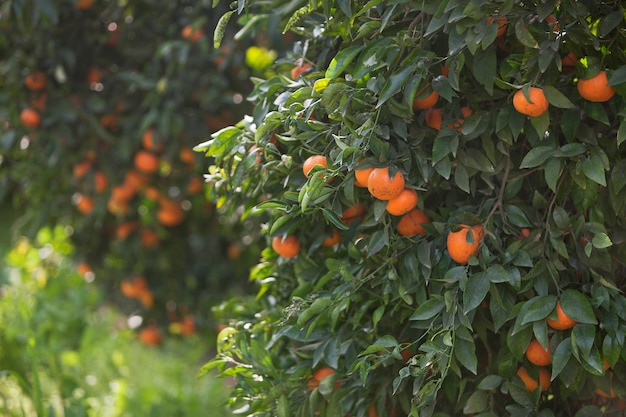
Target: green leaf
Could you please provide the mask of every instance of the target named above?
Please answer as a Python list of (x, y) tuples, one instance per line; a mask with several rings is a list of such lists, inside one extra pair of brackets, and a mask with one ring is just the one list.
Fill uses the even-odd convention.
[(431, 319), (444, 309), (445, 303), (443, 297), (436, 295), (431, 298), (422, 304), (418, 307), (410, 318), (410, 320), (427, 320)]
[(231, 10), (222, 15), (219, 20), (214, 31), (214, 48), (219, 49), (220, 45), (226, 30), (226, 27), (231, 17), (235, 11)]
[(554, 148), (547, 146), (538, 146), (531, 149), (524, 157), (520, 164), (520, 169), (527, 168), (531, 168), (536, 167), (542, 164), (552, 156), (554, 152)]
[(463, 293), (463, 298), (464, 312), (466, 314), (479, 306), (489, 291), (490, 285), (489, 277), (486, 277), (484, 273), (475, 273), (477, 274), (470, 275), (467, 282), (466, 287)]
[(556, 107), (563, 108), (575, 108), (576, 106), (562, 93), (554, 87), (550, 85), (542, 86), (544, 92), (547, 99), (550, 104)]
[(325, 78), (335, 78), (341, 75), (343, 72), (357, 55), (363, 48), (363, 45), (355, 45), (342, 50), (332, 59), (325, 74)]
[(604, 412), (598, 407), (594, 405), (586, 405), (579, 409), (574, 416), (575, 417), (601, 417), (605, 416)]
[(475, 375), (477, 374), (477, 357), (475, 351), (475, 344), (473, 340), (466, 340), (465, 338), (461, 338), (457, 337), (454, 342), (454, 355), (461, 365), (471, 372)]
[(485, 90), (491, 95), (493, 94), (493, 86), (497, 71), (497, 65), (496, 48), (493, 44), (485, 50), (478, 50), (474, 58), (472, 69), (474, 75), (479, 83), (484, 86)]
[(606, 181), (604, 169), (604, 165), (601, 157), (594, 153), (590, 155), (587, 159), (583, 160), (581, 164), (581, 168), (586, 177), (600, 185), (606, 186)]
[(623, 10), (617, 10), (607, 15), (602, 18), (598, 27), (598, 33), (601, 37), (605, 37), (607, 35), (613, 30), (619, 26), (624, 20), (624, 14)]
[(613, 244), (611, 240), (607, 234), (603, 232), (600, 232), (595, 234), (592, 240), (592, 244), (594, 248), (600, 249), (604, 249), (612, 246)]
[(553, 295), (546, 295), (544, 296), (537, 296), (525, 302), (519, 313), (522, 325), (532, 322), (545, 319), (554, 309), (556, 304), (556, 297)]
[(318, 315), (321, 311), (326, 309), (332, 302), (332, 299), (329, 297), (321, 297), (314, 300), (312, 304), (306, 309), (300, 312), (300, 315), (298, 316), (297, 323), (298, 325), (302, 325), (306, 324), (309, 320)]
[(531, 124), (534, 128), (539, 138), (542, 139), (544, 138), (548, 130), (550, 125), (550, 121), (549, 112), (547, 111), (540, 116), (534, 117), (530, 117)]
[(504, 382), (504, 378), (499, 375), (488, 375), (480, 381), (477, 387), (478, 389), (487, 391), (496, 389)]
[(587, 151), (587, 146), (581, 143), (568, 143), (559, 148), (560, 149), (555, 150), (553, 156), (560, 158), (571, 158), (575, 156), (581, 155)]
[(561, 341), (558, 345), (554, 351), (552, 355), (552, 374), (551, 379), (554, 380), (563, 370), (572, 356), (572, 343), (569, 337)]
[(622, 159), (616, 163), (612, 170), (611, 175), (612, 191), (617, 194), (626, 186), (626, 160)]
[(463, 409), (464, 414), (480, 413), (488, 409), (489, 403), (489, 393), (486, 391), (476, 391), (471, 394), (466, 403)]
[(381, 91), (376, 108), (378, 108), (381, 106), (394, 95), (401, 91), (402, 88), (406, 81), (409, 77), (416, 69), (412, 66), (407, 66), (401, 71), (390, 76), (387, 80)]
[(608, 86), (613, 86), (621, 84), (626, 82), (626, 65), (624, 65), (619, 67), (619, 68), (615, 70), (607, 71)]
[(626, 120), (622, 120), (619, 126), (617, 133), (617, 143), (618, 149), (622, 143), (626, 140)]
[(544, 170), (544, 177), (549, 189), (556, 193), (557, 184), (561, 174), (564, 164), (562, 160), (557, 158), (551, 158), (547, 163)]
[(591, 304), (588, 298), (576, 290), (568, 289), (561, 294), (560, 301), (561, 307), (566, 314), (578, 323), (597, 324), (597, 320)]
[(511, 276), (507, 270), (501, 265), (492, 265), (484, 272), (484, 276), (489, 282), (494, 283), (499, 283), (510, 282)]
[(595, 336), (595, 325), (577, 324), (572, 330), (572, 340), (580, 355), (582, 360), (587, 361), (591, 353), (594, 344)]
[(459, 188), (467, 193), (470, 193), (469, 177), (467, 171), (463, 165), (458, 165), (455, 169), (454, 173), (454, 177), (455, 183)]
[(515, 24), (515, 34), (518, 40), (525, 46), (533, 49), (537, 47), (537, 42), (526, 28), (526, 22), (522, 19), (518, 19)]

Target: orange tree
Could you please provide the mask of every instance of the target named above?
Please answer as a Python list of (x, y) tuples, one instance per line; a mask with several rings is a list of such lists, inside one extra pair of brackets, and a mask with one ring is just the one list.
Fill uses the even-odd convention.
[[(232, 278), (246, 275), (245, 261), (234, 265), (229, 261), (246, 253), (244, 242), (219, 222), (215, 206), (206, 200), (203, 175), (209, 162), (191, 150), (198, 140), (236, 120), (234, 104), (241, 99), (241, 91), (249, 91), (249, 69), (244, 63), (245, 40), (239, 45), (229, 41), (216, 50), (207, 34), (212, 32), (222, 12), (198, 1), (131, 1), (17, 0), (0, 5), (0, 91), (0, 195), (4, 204), (11, 205), (20, 211), (19, 232), (33, 236), (42, 226), (54, 224), (71, 225), (76, 253), (85, 273), (91, 268), (110, 293), (133, 309), (161, 306), (152, 310), (164, 315), (168, 300), (188, 307), (166, 312), (170, 318), (178, 318), (202, 298), (214, 298), (240, 281)], [(128, 284), (142, 282), (141, 292)]]
[[(624, 253), (626, 185), (624, 87), (626, 72), (624, 8), (616, 1), (468, 1), (446, 0), (397, 1), (303, 0), (283, 5), (243, 0), (223, 20), (239, 15), (249, 31), (269, 16), (281, 15), (283, 28), (302, 35), (290, 53), (275, 62), (276, 76), (254, 80), (254, 112), (197, 147), (218, 160), (210, 169), (213, 197), (244, 205), (246, 216), (261, 213), (270, 217), (263, 230), (269, 244), (250, 276), (260, 286), (256, 301), (237, 308), (235, 302), (224, 305), (222, 314), (231, 314), (230, 326), (218, 336), (219, 353), (204, 369), (218, 368), (235, 379), (232, 407), (253, 416), (511, 416), (580, 416), (621, 415), (626, 399), (626, 313)], [(219, 27), (214, 40), (223, 38)]]

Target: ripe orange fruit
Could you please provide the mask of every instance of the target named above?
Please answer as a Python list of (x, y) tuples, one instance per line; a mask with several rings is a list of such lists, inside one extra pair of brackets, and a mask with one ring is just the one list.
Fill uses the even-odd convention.
[(404, 190), (405, 184), (405, 180), (403, 175), (401, 172), (397, 171), (392, 179), (390, 176), (388, 167), (383, 167), (381, 168), (374, 168), (370, 174), (367, 183), (370, 194), (374, 197), (380, 200), (390, 200), (398, 196)]
[(426, 125), (436, 130), (440, 130), (442, 125), (443, 117), (443, 110), (439, 108), (430, 107), (427, 111), (425, 117), (425, 121)]
[(118, 201), (124, 201), (126, 202), (133, 198), (136, 193), (136, 189), (133, 186), (126, 182), (123, 182), (122, 184), (114, 186), (111, 191), (111, 199)]
[[(434, 90), (426, 97), (421, 99), (415, 99), (413, 103), (413, 109), (425, 109), (432, 108), (437, 102), (439, 98), (439, 94)], [(417, 94), (418, 97), (428, 86), (428, 85)]]
[(159, 243), (160, 239), (157, 233), (150, 229), (146, 228), (142, 228), (140, 234), (141, 232), (141, 241), (142, 247), (147, 248), (151, 248), (155, 246)]
[(78, 211), (83, 214), (86, 215), (92, 212), (95, 206), (95, 204), (94, 200), (90, 197), (83, 195), (78, 195), (76, 201), (76, 206)]
[(136, 230), (139, 226), (137, 222), (127, 221), (118, 225), (116, 229), (116, 238), (120, 240), (123, 240), (128, 238), (132, 232)]
[(397, 230), (400, 235), (408, 237), (426, 233), (425, 229), (423, 228), (422, 224), (431, 222), (430, 220), (420, 209), (414, 209), (403, 215), (399, 222), (397, 226)]
[(288, 258), (292, 258), (298, 255), (300, 249), (300, 245), (299, 240), (294, 235), (289, 235), (285, 237), (281, 236), (275, 236), (272, 240), (272, 247), (277, 254), (283, 257)]
[(31, 107), (35, 110), (39, 112), (43, 112), (46, 110), (47, 106), (47, 93), (43, 92), (44, 93), (40, 93), (38, 97), (37, 97), (31, 101)]
[(330, 247), (335, 245), (340, 242), (340, 235), (337, 229), (335, 227), (332, 231), (332, 235), (327, 237), (326, 237), (322, 243), (322, 245), (326, 247)]
[(495, 21), (497, 25), (498, 30), (497, 31), (497, 37), (501, 37), (505, 34), (507, 29), (508, 21), (506, 17), (502, 16), (503, 17), (488, 17), (487, 20), (487, 24), (491, 24)]
[(86, 160), (84, 160), (73, 167), (73, 175), (76, 180), (80, 179), (83, 177), (91, 170), (92, 166), (90, 161)]
[(100, 119), (100, 124), (105, 128), (110, 130), (114, 130), (118, 129), (119, 125), (118, 124), (118, 116), (115, 114), (104, 114)]
[(116, 215), (125, 215), (129, 209), (129, 205), (127, 200), (121, 200), (115, 199), (112, 195), (107, 202), (107, 208), (110, 213)]
[(182, 29), (181, 33), (183, 37), (184, 38), (193, 43), (195, 43), (201, 39), (204, 35), (204, 31), (200, 28), (199, 27), (195, 28), (191, 25), (187, 25)]
[(520, 113), (528, 116), (535, 117), (541, 116), (543, 114), (548, 110), (549, 104), (542, 89), (537, 87), (530, 87), (529, 94), (530, 101), (527, 100), (522, 90), (521, 89), (516, 92), (513, 97), (513, 104), (515, 109)]
[[(462, 224), (457, 232), (450, 231), (447, 238), (447, 247), (450, 257), (456, 262), (460, 264), (467, 264), (471, 256), (477, 252), (483, 236), (483, 229), (481, 225), (471, 226)], [(473, 243), (469, 243), (467, 240), (467, 236), (470, 231), (471, 233)]]
[(140, 294), (148, 290), (148, 286), (147, 281), (144, 276), (136, 276), (131, 280), (122, 280), (120, 284), (120, 288), (123, 295), (129, 298), (134, 298), (139, 297)]
[(161, 224), (169, 227), (178, 225), (184, 220), (185, 214), (184, 210), (179, 203), (171, 200), (162, 199), (160, 208), (157, 212), (157, 221)]
[(93, 0), (77, 0), (75, 4), (75, 7), (80, 10), (85, 10), (90, 9), (93, 3)]
[(31, 108), (24, 108), (20, 114), (20, 120), (23, 125), (27, 127), (38, 127), (41, 123), (41, 117), (38, 112)]
[(528, 391), (534, 391), (540, 384), (542, 392), (549, 390), (551, 379), (551, 375), (549, 370), (543, 367), (538, 368), (539, 375), (539, 379), (536, 380), (528, 374), (528, 371), (524, 367), (520, 367), (517, 372), (517, 374), (523, 381), (525, 386)]
[(581, 79), (578, 81), (577, 88), (580, 95), (587, 100), (593, 102), (606, 102), (614, 96), (615, 90), (613, 87), (608, 85), (608, 79), (605, 71), (601, 71), (593, 77), (586, 79)]
[(156, 346), (162, 344), (162, 337), (161, 333), (158, 328), (154, 325), (150, 325), (139, 331), (139, 340), (144, 344), (150, 346)]
[(375, 167), (368, 167), (370, 168), (357, 169), (356, 168), (354, 172), (355, 174), (355, 180), (354, 185), (361, 188), (367, 188), (367, 183), (369, 176), (374, 168)]
[(28, 75), (25, 79), (24, 83), (27, 88), (32, 91), (40, 91), (45, 89), (46, 85), (46, 77), (44, 73), (40, 71), (36, 72)]
[(578, 59), (577, 55), (572, 52), (570, 52), (561, 59), (562, 68), (561, 72), (565, 74), (567, 74), (571, 72), (575, 69)]
[(159, 158), (155, 155), (147, 151), (138, 151), (134, 158), (134, 165), (139, 171), (144, 173), (149, 174), (156, 172), (159, 168), (160, 162)]
[(183, 317), (183, 319), (181, 323), (181, 334), (188, 336), (192, 335), (196, 333), (196, 324), (195, 319), (193, 315), (188, 314)]
[(327, 158), (322, 155), (312, 155), (305, 160), (303, 164), (303, 172), (306, 178), (310, 178), (310, 173), (313, 168), (318, 165), (322, 166), (324, 168), (328, 168)]
[(77, 273), (82, 276), (83, 276), (89, 273), (93, 273), (93, 272), (90, 266), (85, 262), (81, 262), (77, 264), (76, 269)]
[(152, 292), (148, 290), (147, 290), (140, 293), (137, 298), (138, 298), (141, 303), (146, 309), (150, 309), (153, 307), (154, 303), (154, 296)]
[(608, 394), (600, 388), (599, 387), (595, 389), (595, 393), (601, 397), (604, 398), (616, 398), (616, 394), (613, 388), (612, 383), (613, 376), (613, 372), (609, 372), (609, 392)]
[(290, 74), (292, 79), (295, 80), (302, 74), (312, 68), (312, 65), (309, 63), (304, 63), (303, 59), (299, 59), (296, 61), (296, 65), (292, 69)]
[(90, 85), (100, 83), (102, 79), (102, 73), (96, 66), (92, 66), (88, 69), (87, 76), (87, 81)]
[(192, 195), (194, 195), (200, 193), (203, 189), (205, 183), (204, 182), (200, 177), (194, 176), (192, 177), (191, 177), (187, 185), (186, 190), (187, 194)]
[(133, 169), (129, 169), (125, 175), (123, 184), (128, 187), (132, 188), (136, 190), (140, 190), (147, 185), (150, 181), (148, 177), (141, 173)]
[(533, 339), (529, 344), (526, 350), (525, 354), (528, 360), (535, 365), (541, 366), (545, 366), (551, 364), (550, 349), (549, 343), (546, 351), (537, 339)]
[(144, 190), (144, 195), (150, 200), (154, 201), (158, 201), (161, 197), (161, 193), (157, 188), (153, 187), (149, 187)]
[(164, 147), (164, 143), (155, 143), (154, 138), (154, 129), (147, 129), (142, 136), (142, 145), (146, 150), (154, 152), (161, 152)]
[(413, 189), (405, 188), (399, 195), (392, 199), (388, 200), (386, 207), (387, 212), (395, 216), (400, 216), (407, 213), (413, 209), (417, 205), (418, 201), (418, 196), (417, 192)]
[(190, 166), (194, 165), (195, 161), (195, 156), (194, 151), (188, 148), (181, 148), (179, 152), (179, 159), (184, 163)]
[[(311, 391), (318, 387), (323, 379), (330, 375), (334, 374), (336, 372), (333, 368), (322, 367), (313, 372), (313, 373), (307, 384), (307, 388)], [(334, 387), (338, 387), (338, 383), (336, 383)]]
[(577, 322), (571, 318), (565, 313), (561, 307), (560, 300), (558, 300), (556, 308), (557, 318), (558, 319), (554, 320), (549, 317), (546, 317), (547, 324), (552, 328), (558, 330), (564, 330), (569, 329), (575, 326)]
[(108, 183), (108, 180), (106, 176), (103, 172), (99, 171), (98, 171), (94, 173), (94, 188), (97, 193), (101, 193), (105, 191), (107, 187)]

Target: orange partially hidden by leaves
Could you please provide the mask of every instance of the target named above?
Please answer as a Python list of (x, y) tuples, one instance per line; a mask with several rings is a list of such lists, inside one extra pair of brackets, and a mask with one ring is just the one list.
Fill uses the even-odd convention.
[(578, 81), (577, 88), (580, 95), (587, 100), (593, 102), (606, 102), (614, 96), (615, 90), (613, 87), (608, 85), (608, 79), (605, 71), (601, 71), (593, 77), (586, 79), (581, 79)]
[(549, 370), (543, 367), (538, 368), (539, 377), (538, 381), (529, 375), (528, 371), (524, 367), (520, 367), (517, 372), (517, 374), (523, 381), (525, 386), (528, 391), (533, 391), (539, 386), (541, 386), (541, 391), (543, 392), (548, 390), (550, 386), (551, 379), (551, 375)]
[(367, 183), (369, 176), (374, 168), (375, 167), (368, 167), (370, 168), (357, 169), (356, 168), (354, 172), (355, 174), (355, 180), (354, 185), (361, 188), (367, 188)]
[(27, 127), (38, 127), (41, 123), (41, 117), (37, 111), (31, 108), (24, 108), (20, 114), (20, 120), (23, 125)]
[(292, 79), (295, 80), (303, 73), (310, 69), (313, 66), (309, 63), (304, 63), (302, 59), (300, 59), (296, 61), (296, 65), (292, 69), (290, 74)]
[[(447, 238), (447, 248), (451, 258), (456, 262), (460, 264), (467, 264), (471, 256), (477, 252), (483, 236), (483, 229), (481, 225), (476, 225), (471, 227), (468, 225), (460, 225), (460, 229), (457, 231), (450, 231)], [(470, 241), (468, 241), (468, 235), (471, 235)]]
[(128, 238), (132, 232), (133, 232), (138, 229), (139, 226), (137, 222), (131, 221), (127, 221), (118, 225), (116, 229), (116, 233), (115, 234), (117, 239), (123, 240)]
[(562, 68), (561, 72), (565, 74), (567, 74), (571, 72), (575, 69), (577, 61), (578, 61), (578, 56), (572, 52), (569, 52), (568, 54), (562, 57), (561, 62), (562, 66), (560, 67)]
[(93, 272), (90, 266), (85, 262), (80, 262), (76, 267), (76, 271), (77, 271), (79, 275), (84, 276), (89, 273), (91, 273)]
[(513, 106), (519, 113), (533, 117), (537, 117), (543, 115), (548, 110), (549, 104), (542, 89), (537, 87), (530, 87), (529, 94), (530, 102), (525, 96), (522, 89), (518, 90), (513, 97)]
[(275, 236), (272, 240), (272, 247), (276, 253), (283, 257), (288, 258), (292, 258), (298, 255), (300, 248), (300, 244), (298, 238), (292, 235), (290, 235), (285, 237), (281, 236)]
[(98, 171), (94, 173), (94, 188), (97, 193), (101, 193), (105, 191), (107, 187), (108, 183), (108, 180), (106, 176), (103, 172), (99, 171)]
[[(378, 413), (377, 412), (375, 404), (371, 404), (368, 410), (368, 417), (379, 417)], [(393, 407), (390, 412), (390, 417), (395, 417), (396, 415), (396, 409), (397, 408)]]
[(172, 201), (163, 199), (165, 200), (161, 200), (161, 206), (157, 213), (157, 221), (162, 225), (169, 227), (175, 226), (180, 224), (184, 219), (185, 213), (179, 202)]
[(443, 110), (439, 108), (429, 108), (426, 113), (425, 117), (425, 121), (426, 125), (436, 130), (440, 130), (442, 125), (443, 117)]
[(327, 237), (326, 237), (322, 243), (322, 245), (326, 247), (330, 247), (335, 245), (340, 242), (340, 235), (337, 229), (335, 227), (332, 231), (332, 235)]
[(160, 239), (157, 233), (150, 229), (146, 228), (142, 228), (140, 233), (141, 235), (141, 241), (142, 247), (147, 248), (151, 248), (155, 246), (159, 243)]
[(595, 393), (601, 397), (604, 398), (616, 398), (616, 394), (614, 390), (612, 382), (613, 376), (613, 372), (609, 372), (609, 393), (607, 393), (599, 387), (595, 389)]
[(146, 150), (154, 152), (161, 152), (164, 147), (164, 143), (155, 143), (154, 138), (154, 129), (147, 129), (142, 136), (142, 145)]
[(189, 180), (186, 189), (187, 194), (192, 195), (194, 195), (200, 193), (203, 189), (205, 183), (204, 182), (201, 178), (196, 176), (192, 176)]
[(414, 209), (403, 215), (399, 222), (397, 226), (397, 230), (400, 235), (408, 237), (426, 233), (425, 229), (423, 228), (422, 224), (431, 222), (430, 220), (420, 209)]
[(188, 148), (181, 148), (179, 152), (179, 159), (184, 163), (190, 166), (194, 165), (195, 161), (195, 156), (194, 151)]
[(495, 21), (497, 25), (497, 37), (501, 37), (506, 33), (508, 22), (507, 18), (503, 16), (499, 17), (488, 17), (487, 20), (487, 24), (491, 24)]
[(90, 85), (100, 83), (102, 79), (102, 72), (95, 66), (91, 66), (88, 70), (87, 77), (87, 81)]
[(358, 202), (358, 203), (344, 210), (342, 214), (341, 218), (344, 223), (349, 224), (358, 217), (363, 215), (365, 212), (365, 208), (362, 202)]
[(547, 324), (552, 328), (556, 330), (564, 330), (569, 329), (575, 326), (578, 323), (570, 317), (564, 312), (562, 308), (559, 300), (556, 307), (557, 318), (556, 320), (549, 318), (551, 317), (546, 317)]
[(550, 347), (548, 343), (548, 349), (544, 349), (543, 347), (537, 339), (533, 339), (529, 344), (526, 350), (525, 354), (528, 360), (535, 365), (542, 366), (548, 366), (551, 362), (550, 351)]
[(76, 199), (76, 206), (78, 211), (83, 214), (88, 214), (92, 212), (95, 206), (95, 204), (94, 200), (90, 197), (83, 195), (78, 195)]
[(313, 168), (318, 165), (324, 167), (322, 168), (327, 168), (328, 166), (327, 160), (325, 156), (321, 155), (312, 155), (305, 160), (303, 164), (303, 172), (306, 177), (310, 179), (310, 173)]
[[(437, 102), (439, 98), (439, 94), (434, 90), (426, 97), (419, 99), (415, 99), (413, 102), (413, 109), (427, 109), (433, 107)], [(418, 92), (418, 97), (421, 93), (422, 91)]]
[(44, 73), (40, 71), (33, 73), (28, 75), (25, 79), (24, 83), (27, 88), (32, 91), (40, 91), (46, 89), (46, 77)]
[(139, 331), (139, 340), (144, 344), (150, 346), (159, 346), (162, 342), (162, 337), (161, 333), (158, 328), (154, 325), (150, 325)]
[(75, 179), (80, 179), (83, 177), (91, 170), (92, 166), (91, 161), (87, 160), (85, 160), (73, 166), (73, 175)]
[(140, 151), (135, 154), (134, 160), (134, 164), (138, 171), (148, 174), (156, 172), (159, 168), (160, 163), (159, 158), (155, 155), (147, 151)]
[(182, 29), (181, 33), (183, 37), (184, 38), (193, 43), (197, 42), (204, 36), (204, 32), (201, 27), (200, 29), (199, 27), (195, 28), (191, 25), (187, 25)]
[(388, 167), (384, 167), (380, 168), (374, 168), (370, 174), (367, 183), (370, 194), (374, 197), (380, 200), (390, 200), (398, 196), (404, 190), (405, 184), (405, 180), (403, 175), (401, 172), (397, 171), (393, 177), (390, 176)]
[(93, 0), (79, 0), (75, 3), (75, 7), (80, 10), (85, 10), (90, 9), (93, 3)]
[[(313, 372), (313, 373), (307, 384), (307, 388), (311, 391), (318, 387), (323, 379), (337, 372), (333, 368), (322, 367)], [(334, 385), (338, 388), (338, 383)]]
[(386, 211), (395, 216), (400, 216), (407, 213), (413, 209), (414, 209), (418, 202), (418, 196), (417, 192), (413, 189), (405, 188), (399, 195), (392, 199), (388, 200), (386, 207)]

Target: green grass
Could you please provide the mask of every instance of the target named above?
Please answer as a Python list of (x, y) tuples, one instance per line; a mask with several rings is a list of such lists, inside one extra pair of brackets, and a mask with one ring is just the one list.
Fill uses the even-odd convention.
[(96, 287), (75, 273), (69, 257), (71, 251), (61, 229), (42, 232), (33, 244), (22, 239), (8, 255), (8, 283), (1, 287), (0, 306), (0, 415), (10, 417), (49, 417), (54, 416), (77, 417), (127, 417), (148, 416), (161, 417), (230, 416), (226, 410), (227, 390), (222, 380), (217, 380), (211, 375), (198, 379), (196, 373), (209, 356), (215, 342), (209, 336), (197, 335), (186, 337), (170, 335), (161, 347), (144, 346), (127, 325), (127, 317), (114, 307), (105, 303), (103, 295)]

